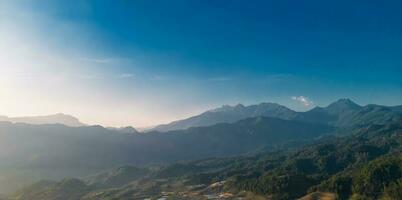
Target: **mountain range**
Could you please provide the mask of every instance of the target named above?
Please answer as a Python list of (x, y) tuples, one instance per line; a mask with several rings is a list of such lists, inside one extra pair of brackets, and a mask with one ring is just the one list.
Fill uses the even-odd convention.
[[(402, 115), (400, 106), (389, 106), (373, 105), (361, 106), (348, 99), (341, 99), (325, 107), (317, 107), (306, 112), (296, 112), (278, 104), (268, 103), (249, 106), (238, 105), (234, 106), (226, 106), (206, 112), (200, 115), (159, 127), (164, 127), (171, 131), (164, 132), (155, 130), (145, 133), (138, 133), (133, 127), (119, 128), (106, 128), (99, 126), (85, 126), (73, 127), (60, 124), (35, 124), (0, 122), (0, 159), (4, 161), (0, 165), (0, 184), (1, 192), (9, 192), (38, 180), (43, 179), (59, 180), (64, 177), (81, 177), (112, 168), (117, 168), (127, 165), (134, 165), (140, 167), (165, 165), (171, 163), (210, 158), (222, 159), (229, 156), (241, 156), (262, 152), (287, 149), (298, 149), (306, 145), (316, 143), (334, 135), (351, 135), (354, 130), (362, 130), (366, 127), (383, 126), (401, 122)], [(82, 185), (85, 194), (88, 185), (96, 185), (100, 187), (102, 180), (107, 183), (107, 175), (101, 175), (83, 184), (76, 180), (72, 183)], [(70, 186), (71, 182), (67, 181), (62, 183)], [(46, 185), (50, 182), (41, 182)]]
[(402, 106), (389, 106), (373, 105), (361, 106), (348, 99), (341, 99), (325, 107), (317, 107), (305, 112), (297, 112), (276, 103), (263, 103), (256, 105), (245, 106), (241, 104), (234, 106), (230, 106), (226, 105), (216, 109), (210, 110), (198, 115), (182, 120), (172, 122), (168, 124), (156, 126), (153, 130), (164, 132), (171, 130), (175, 130), (186, 129), (190, 127), (197, 127), (208, 126), (219, 123), (232, 123), (246, 118), (259, 117), (257, 116), (271, 117), (288, 120), (294, 120), (307, 122), (320, 123), (341, 127), (349, 127), (358, 124), (363, 124), (368, 123), (371, 121), (375, 122), (379, 120), (386, 121), (396, 121), (400, 119), (400, 115), (402, 112)]
[(159, 125), (151, 130), (166, 132), (166, 131), (175, 130), (186, 129), (192, 127), (210, 126), (219, 123), (232, 123), (238, 121), (242, 119), (256, 117), (260, 116), (281, 118), (282, 119), (291, 119), (295, 117), (297, 113), (296, 112), (278, 104), (274, 103), (262, 103), (257, 105), (245, 106), (241, 104), (234, 106), (225, 105), (219, 108), (207, 111), (199, 115), (188, 118), (183, 120), (175, 121), (165, 125)]
[[(123, 133), (118, 130), (112, 130), (99, 126), (77, 127), (70, 127), (58, 124), (52, 125), (44, 125), (14, 124), (7, 122), (0, 123), (0, 159), (8, 162), (0, 162), (0, 175), (9, 179), (17, 179), (29, 171), (34, 175), (41, 176), (45, 178), (56, 179), (67, 176), (82, 176), (97, 171), (128, 164), (140, 166), (159, 163), (169, 163), (181, 160), (186, 160), (236, 155), (267, 148), (272, 148), (290, 143), (294, 145), (312, 140), (322, 135), (329, 134), (334, 130), (332, 127), (325, 125), (283, 120), (275, 118), (258, 117), (246, 119), (232, 124), (223, 123), (207, 127), (192, 128), (185, 130), (172, 131), (167, 133), (151, 132), (146, 134), (142, 133)], [(13, 187), (13, 182), (9, 180), (0, 185), (3, 190)], [(28, 182), (26, 177), (24, 182)], [(38, 177), (30, 177), (34, 179)]]
[(353, 128), (349, 135), (341, 137), (332, 136), (320, 139), (313, 144), (305, 146), (295, 151), (279, 150), (261, 152), (251, 155), (222, 158), (215, 158), (176, 163), (159, 167), (148, 167), (142, 168), (126, 166), (113, 169), (89, 177), (65, 179), (61, 181), (41, 181), (18, 191), (13, 197), (20, 200), (26, 200), (81, 199), (85, 200), (140, 199), (168, 199), (201, 200), (207, 199), (280, 200), (298, 199), (303, 200), (345, 200), (349, 199), (376, 200), (398, 200), (402, 198), (402, 121), (389, 123), (382, 125), (370, 125)]
[(42, 116), (34, 116), (18, 117), (14, 117), (0, 116), (0, 121), (3, 121), (16, 123), (37, 124), (62, 124), (68, 126), (75, 127), (86, 126), (86, 124), (81, 123), (78, 119), (70, 115), (67, 115), (62, 113), (58, 113), (58, 114)]
[[(402, 114), (402, 106), (384, 106), (372, 104), (365, 106), (361, 106), (348, 99), (341, 99), (325, 107), (317, 107), (305, 112), (297, 112), (276, 103), (263, 103), (255, 105), (246, 106), (239, 104), (233, 106), (227, 105), (214, 109), (205, 112), (182, 120), (174, 121), (168, 124), (158, 125), (152, 128), (143, 130), (146, 132), (153, 132), (151, 131), (165, 132), (175, 130), (182, 130), (194, 127), (202, 127), (209, 126), (221, 123), (233, 123), (243, 119), (257, 117), (269, 117), (290, 120), (326, 124), (339, 127), (346, 127), (366, 123), (371, 120), (375, 121), (380, 118), (384, 121), (397, 121), (399, 116), (394, 113)], [(79, 121), (76, 117), (60, 113), (54, 115), (19, 117), (14, 117), (0, 116), (0, 121), (41, 125), (42, 124), (61, 124), (72, 127), (89, 126)], [(119, 128), (111, 127), (107, 127), (108, 129), (117, 130), (121, 132), (132, 133), (138, 132), (135, 128), (128, 126)], [(383, 114), (386, 116), (378, 116)]]

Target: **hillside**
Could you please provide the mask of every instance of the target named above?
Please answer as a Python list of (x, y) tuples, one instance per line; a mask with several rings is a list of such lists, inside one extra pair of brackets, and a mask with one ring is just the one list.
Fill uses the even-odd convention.
[[(0, 192), (9, 192), (38, 180), (43, 179), (59, 180), (65, 177), (83, 177), (109, 169), (127, 165), (144, 166), (173, 163), (179, 161), (185, 161), (209, 158), (219, 158), (231, 156), (247, 155), (263, 151), (294, 149), (313, 143), (332, 134), (343, 135), (348, 135), (364, 127), (396, 124), (400, 122), (401, 114), (390, 107), (374, 105), (360, 106), (346, 99), (342, 99), (324, 108), (318, 108), (302, 113), (296, 113), (293, 120), (286, 120), (278, 118), (264, 117), (247, 118), (233, 123), (221, 123), (205, 127), (194, 127), (183, 130), (164, 132), (153, 131), (146, 133), (139, 133), (130, 127), (120, 129), (97, 126), (71, 127), (58, 124), (34, 125), (5, 122), (0, 122), (0, 159), (7, 161), (0, 164), (0, 175), (4, 178), (0, 180)], [(356, 141), (355, 146), (359, 146), (361, 141)], [(109, 185), (109, 181), (105, 179), (105, 185)], [(331, 166), (343, 166), (338, 163)], [(310, 169), (319, 169), (318, 165), (312, 168)], [(255, 193), (263, 192), (256, 189)], [(318, 159), (313, 162), (322, 162)], [(104, 179), (100, 175), (99, 179)]]
[[(380, 199), (396, 200), (401, 198), (402, 164), (401, 146), (402, 142), (402, 122), (383, 125), (372, 125), (354, 129), (352, 135), (337, 138), (329, 137), (296, 151), (279, 151), (260, 153), (255, 155), (227, 158), (220, 158), (178, 163), (162, 167), (153, 167), (151, 171), (140, 178), (136, 177), (130, 183), (117, 187), (102, 190), (91, 189), (85, 193), (81, 192), (91, 186), (87, 184), (71, 195), (81, 194), (80, 199), (142, 199), (146, 198), (197, 199), (217, 198), (226, 199), (273, 199), (277, 200), (288, 199), (369, 199)], [(46, 192), (34, 193), (40, 191), (59, 191), (64, 181), (50, 185), (46, 185), (33, 191), (30, 187), (20, 190), (17, 194), (18, 199), (28, 199), (21, 197), (27, 196), (31, 199), (52, 199), (60, 193)], [(107, 174), (113, 177), (114, 171)], [(64, 192), (68, 188), (62, 188)], [(71, 198), (68, 194), (65, 198)], [(84, 184), (81, 181), (78, 185)]]
[(62, 125), (40, 125), (14, 124), (7, 122), (0, 123), (0, 159), (8, 161), (0, 163), (0, 174), (8, 181), (0, 182), (2, 191), (10, 190), (24, 183), (41, 178), (59, 179), (66, 176), (70, 177), (83, 176), (99, 171), (128, 164), (140, 166), (150, 164), (176, 162), (174, 161), (237, 155), (265, 149), (276, 148), (282, 145), (296, 146), (313, 140), (317, 137), (330, 133), (334, 130), (331, 126), (270, 118), (259, 117), (243, 120), (233, 124), (219, 124), (209, 127), (191, 128), (187, 130), (173, 131), (166, 133), (153, 132), (145, 134), (137, 133), (126, 133), (119, 130), (112, 130), (98, 126), (84, 127), (70, 127)]

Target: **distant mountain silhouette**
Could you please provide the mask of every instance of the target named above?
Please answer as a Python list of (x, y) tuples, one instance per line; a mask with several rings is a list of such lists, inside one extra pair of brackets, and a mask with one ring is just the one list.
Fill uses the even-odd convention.
[(388, 108), (392, 109), (394, 111), (402, 114), (402, 106), (392, 106)]
[[(259, 117), (245, 119), (233, 124), (225, 123), (218, 124), (208, 127), (201, 127), (172, 131), (166, 133), (152, 132), (146, 134), (136, 133), (123, 133), (118, 130), (112, 130), (98, 126), (70, 127), (58, 124), (46, 125), (33, 125), (20, 123), (0, 122), (0, 160), (6, 161), (0, 163), (0, 176), (9, 178), (0, 180), (0, 192), (10, 191), (32, 181), (37, 180), (37, 176), (49, 179), (59, 179), (63, 177), (75, 177), (84, 176), (103, 170), (129, 164), (134, 165), (145, 165), (159, 163), (168, 163), (183, 160), (199, 159), (213, 157), (230, 156), (288, 145), (296, 146), (313, 141), (317, 137), (330, 133), (335, 129), (326, 125), (284, 120), (275, 118)], [(114, 181), (105, 177), (105, 184), (113, 184)], [(22, 183), (17, 181), (12, 183), (7, 179), (22, 180)]]
[(220, 123), (232, 123), (244, 119), (248, 118), (261, 116), (268, 117), (274, 117), (284, 119), (290, 119), (294, 118), (297, 114), (296, 112), (278, 104), (274, 103), (262, 103), (257, 105), (245, 106), (241, 104), (234, 106), (225, 105), (219, 108), (207, 111), (199, 115), (182, 120), (172, 122), (168, 124), (157, 126), (151, 130), (166, 132), (166, 131), (175, 130), (186, 129), (192, 127), (197, 127), (208, 126)]
[(107, 127), (107, 129), (108, 129), (122, 133), (138, 133), (138, 131), (134, 128), (130, 126), (126, 126), (128, 127), (122, 127), (118, 128), (112, 127)]
[(339, 100), (327, 106), (325, 109), (328, 113), (335, 114), (339, 114), (345, 112), (347, 112), (360, 109), (362, 107), (349, 99), (339, 99)]
[(377, 124), (383, 124), (391, 122), (395, 122), (401, 120), (402, 118), (401, 112), (398, 112), (398, 106), (392, 107), (372, 104), (364, 106), (360, 106), (349, 99), (341, 99), (325, 107), (317, 107), (309, 111), (305, 112), (301, 112), (294, 120), (298, 120), (307, 122), (322, 123), (334, 126), (341, 127), (350, 127), (358, 125)]
[[(91, 200), (138, 199), (237, 199), (285, 200), (296, 199), (302, 200), (370, 199), (402, 200), (401, 186), (402, 176), (402, 156), (401, 151), (402, 121), (383, 125), (372, 125), (361, 127), (355, 127), (348, 136), (342, 137), (329, 136), (318, 140), (313, 144), (302, 147), (296, 150), (288, 151), (284, 150), (261, 152), (254, 154), (222, 158), (213, 158), (184, 162), (178, 162), (163, 166), (154, 166), (142, 168), (126, 166), (112, 169), (87, 178), (78, 179), (74, 178), (64, 180), (57, 182), (41, 181), (20, 190), (14, 195), (15, 199), (30, 200), (79, 199)], [(249, 120), (257, 125), (265, 120), (261, 118)], [(221, 194), (226, 194), (226, 198), (218, 198)], [(250, 124), (247, 120), (242, 123)]]
[[(347, 99), (342, 99), (324, 107), (318, 107), (306, 112), (296, 112), (277, 104), (266, 103), (252, 106), (225, 106), (188, 119), (184, 122), (180, 121), (175, 124), (184, 124), (190, 127), (183, 130), (174, 130), (166, 132), (151, 131), (145, 134), (136, 132), (134, 128), (105, 128), (101, 126), (93, 126), (71, 127), (60, 124), (35, 125), (19, 123), (0, 122), (0, 161), (0, 176), (8, 177), (18, 172), (17, 180), (22, 180), (24, 184), (36, 178), (28, 179), (26, 175), (37, 175), (43, 178), (53, 178), (85, 176), (103, 170), (129, 164), (138, 165), (144, 165), (216, 157), (231, 156), (264, 150), (269, 150), (287, 147), (296, 147), (310, 143), (321, 137), (335, 133), (349, 134), (352, 127), (359, 127), (367, 125), (382, 125), (402, 121), (401, 113), (397, 111), (397, 106), (392, 107), (376, 105), (360, 106)], [(11, 178), (0, 179), (0, 191), (10, 190), (19, 183), (10, 183)], [(116, 178), (116, 182), (109, 178), (119, 174), (105, 174), (96, 178), (104, 180), (105, 185), (124, 182), (124, 179)], [(211, 124), (215, 124), (201, 127), (191, 127), (200, 124)], [(228, 123), (223, 121), (228, 119), (235, 122)], [(133, 177), (136, 174), (133, 168)], [(269, 115), (273, 117), (260, 116)]]
[(289, 120), (318, 123), (342, 127), (349, 127), (359, 124), (363, 125), (367, 123), (383, 123), (391, 121), (396, 121), (401, 119), (402, 110), (402, 106), (395, 106), (391, 107), (387, 106), (375, 105), (360, 106), (351, 100), (345, 98), (332, 103), (326, 107), (316, 107), (311, 110), (304, 112), (296, 112), (284, 106), (274, 103), (263, 103), (256, 105), (245, 106), (241, 104), (234, 106), (230, 106), (226, 105), (219, 108), (207, 111), (199, 115), (182, 120), (172, 122), (168, 124), (156, 126), (153, 130), (165, 132), (167, 131), (185, 129), (192, 127), (210, 126), (219, 123), (232, 123), (243, 119), (261, 116), (266, 117), (271, 117)]
[(86, 125), (82, 123), (76, 118), (70, 115), (62, 114), (63, 113), (58, 113), (58, 114), (43, 116), (34, 116), (18, 117), (14, 117), (0, 116), (0, 121), (4, 121), (16, 123), (37, 124), (62, 124), (64, 125), (73, 127), (86, 126)]

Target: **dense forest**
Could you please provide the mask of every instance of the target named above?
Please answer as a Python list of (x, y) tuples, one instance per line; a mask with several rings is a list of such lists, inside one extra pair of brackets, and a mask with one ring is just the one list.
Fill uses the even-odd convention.
[(382, 125), (372, 125), (355, 127), (348, 136), (328, 136), (298, 150), (288, 149), (260, 152), (255, 154), (223, 158), (215, 158), (185, 162), (178, 162), (174, 164), (141, 168), (127, 166), (92, 176), (79, 179), (66, 179), (61, 182), (40, 182), (19, 191), (14, 197), (18, 199), (56, 199), (61, 197), (65, 199), (124, 199), (159, 198), (164, 197), (172, 199), (207, 199), (213, 195), (225, 194), (230, 199), (242, 198), (247, 199), (271, 199), (275, 200), (296, 199), (310, 194), (327, 193), (332, 195), (337, 199), (371, 199), (398, 200), (402, 198), (402, 156), (401, 152), (402, 136), (402, 122), (395, 122)]

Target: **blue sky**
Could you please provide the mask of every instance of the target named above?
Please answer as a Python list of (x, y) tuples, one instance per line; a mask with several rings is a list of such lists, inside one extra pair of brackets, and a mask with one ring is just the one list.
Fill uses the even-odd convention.
[(6, 115), (33, 115), (63, 112), (75, 115), (87, 123), (120, 126), (125, 125), (146, 126), (183, 118), (223, 104), (276, 102), (297, 110), (306, 110), (316, 106), (324, 106), (339, 98), (347, 97), (361, 104), (375, 103), (391, 105), (402, 104), (402, 22), (402, 1), (296, 1), (192, 1), (188, 0), (154, 1), (76, 1), (18, 1), (0, 1), (1, 71), (1, 96), (9, 99), (0, 101)]

